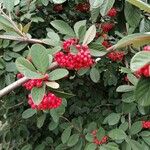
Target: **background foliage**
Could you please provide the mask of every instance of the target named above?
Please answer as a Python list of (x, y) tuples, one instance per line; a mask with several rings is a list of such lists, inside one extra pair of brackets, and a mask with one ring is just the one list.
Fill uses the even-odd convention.
[[(31, 1), (17, 0), (1, 0), (8, 11), (7, 13), (11, 12), (11, 16), (17, 25), (17, 29), (7, 20), (1, 14), (0, 19), (0, 73), (0, 89), (12, 83), (16, 80), (17, 69), (15, 64), (16, 58), (20, 64), (18, 57), (22, 56), (27, 58), (29, 50), (33, 44), (29, 43), (9, 40), (3, 40), (4, 36), (10, 37), (13, 36), (14, 38), (19, 35), (41, 40), (47, 49), (48, 53), (52, 55), (61, 49), (61, 41), (73, 36), (77, 35), (80, 40), (88, 44), (91, 42), (89, 37), (83, 40), (84, 35), (89, 28), (93, 23), (97, 25), (96, 32), (101, 33), (101, 28), (98, 26), (103, 22), (111, 22), (115, 24), (114, 28), (107, 34), (107, 40), (114, 45), (115, 43), (115, 49), (124, 51), (126, 55), (124, 61), (113, 62), (105, 56), (106, 51), (102, 44), (103, 38), (101, 34), (99, 39), (90, 44), (91, 53), (95, 58), (102, 56), (100, 61), (91, 68), (87, 70), (73, 71), (69, 71), (69, 76), (57, 82), (61, 85), (57, 94), (63, 96), (63, 105), (57, 109), (49, 111), (34, 111), (30, 109), (27, 103), (27, 91), (21, 87), (13, 91), (0, 99), (0, 144), (1, 149), (28, 150), (45, 150), (49, 149), (54, 150), (61, 150), (65, 149), (72, 150), (92, 150), (96, 149), (105, 150), (150, 150), (150, 131), (142, 129), (142, 120), (150, 120), (150, 90), (150, 78), (145, 78), (137, 79), (132, 72), (138, 69), (149, 62), (150, 56), (141, 51), (143, 45), (149, 43), (149, 36), (146, 32), (150, 32), (150, 25), (149, 14), (150, 12), (149, 1), (143, 1), (146, 3), (134, 4), (134, 0), (128, 0), (129, 2), (122, 0), (100, 0), (94, 1), (90, 0), (91, 10), (84, 13), (76, 10), (76, 4), (88, 2), (84, 0), (35, 0)], [(97, 135), (100, 140), (105, 135), (109, 136), (108, 143), (98, 146), (93, 143), (93, 139), (91, 131), (98, 129)], [(108, 11), (112, 6), (117, 8), (118, 12), (117, 17), (112, 19), (105, 17)], [(61, 3), (63, 9), (58, 13), (54, 8), (56, 4), (53, 3)], [(39, 69), (44, 72), (43, 64)], [(128, 76), (129, 81), (123, 79)], [(77, 21), (79, 25), (73, 26)], [(79, 23), (80, 20), (85, 20)], [(73, 30), (74, 26), (75, 34)], [(148, 38), (148, 40), (142, 40)]]

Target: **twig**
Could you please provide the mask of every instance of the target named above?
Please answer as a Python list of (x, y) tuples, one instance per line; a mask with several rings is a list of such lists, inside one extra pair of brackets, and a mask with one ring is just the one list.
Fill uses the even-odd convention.
[(46, 44), (44, 41), (37, 39), (32, 39), (24, 37), (20, 37), (7, 35), (0, 35), (0, 39), (10, 40), (23, 42), (28, 43), (33, 43)]
[[(24, 77), (20, 79), (9, 85), (1, 90), (0, 91), (0, 97), (1, 97), (7, 94), (20, 86), (24, 83), (28, 81), (30, 79), (26, 77)], [(53, 64), (49, 67), (49, 71), (50, 70), (56, 67), (57, 66), (58, 66), (56, 62), (52, 63)]]

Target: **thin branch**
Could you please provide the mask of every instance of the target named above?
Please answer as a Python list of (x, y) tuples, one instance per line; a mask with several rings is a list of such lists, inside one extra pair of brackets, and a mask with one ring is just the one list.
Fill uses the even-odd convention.
[[(0, 97), (1, 97), (7, 94), (20, 86), (29, 80), (29, 78), (25, 77), (22, 78), (9, 85), (1, 90), (0, 91)], [(53, 64), (49, 67), (49, 71), (50, 70), (58, 66), (56, 62), (52, 63)]]
[(12, 36), (8, 35), (0, 35), (0, 39), (10, 40), (14, 41), (18, 41), (28, 43), (36, 43), (43, 44), (47, 44), (43, 42), (45, 41), (43, 41), (38, 39), (31, 39), (23, 37)]

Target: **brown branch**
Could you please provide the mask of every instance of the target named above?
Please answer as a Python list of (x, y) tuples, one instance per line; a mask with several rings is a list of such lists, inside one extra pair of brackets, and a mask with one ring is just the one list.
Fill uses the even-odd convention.
[(44, 41), (37, 39), (33, 39), (22, 37), (17, 36), (19, 37), (16, 36), (4, 35), (0, 35), (0, 39), (8, 40), (17, 41), (28, 43), (33, 43), (46, 44)]
[[(0, 97), (1, 97), (7, 94), (20, 86), (24, 83), (28, 81), (30, 79), (26, 77), (24, 77), (20, 79), (9, 85), (1, 90), (0, 91)], [(48, 70), (52, 70), (54, 68), (58, 66), (59, 65), (55, 62), (53, 62), (49, 68)]]

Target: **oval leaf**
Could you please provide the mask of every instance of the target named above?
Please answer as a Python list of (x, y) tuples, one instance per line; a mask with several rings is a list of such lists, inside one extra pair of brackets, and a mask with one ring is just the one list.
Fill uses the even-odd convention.
[(49, 73), (49, 80), (53, 81), (61, 79), (65, 77), (69, 74), (68, 70), (64, 69), (57, 69), (53, 70), (53, 71)]
[(61, 136), (61, 139), (63, 144), (67, 142), (71, 134), (71, 127), (70, 126), (64, 130)]
[(93, 41), (96, 35), (96, 29), (95, 25), (92, 25), (87, 31), (84, 38), (83, 43), (83, 45), (86, 45)]
[(43, 46), (39, 44), (34, 44), (31, 48), (30, 50), (31, 52), (32, 61), (35, 66), (41, 73), (45, 73), (48, 68), (49, 64), (49, 59), (46, 48)]
[(22, 113), (22, 118), (26, 119), (32, 117), (36, 112), (36, 110), (34, 110), (30, 108), (26, 110)]

